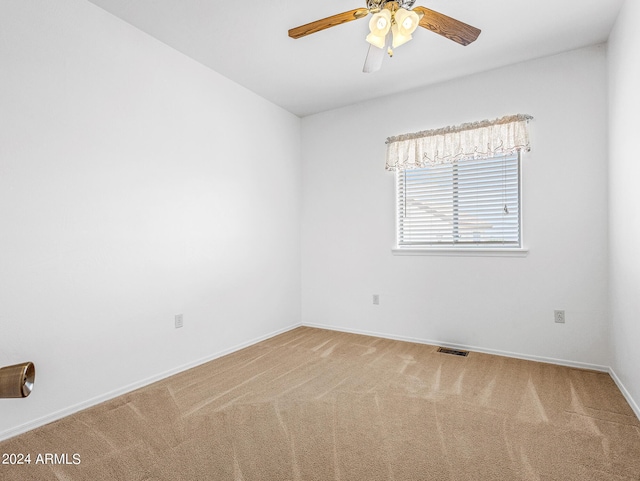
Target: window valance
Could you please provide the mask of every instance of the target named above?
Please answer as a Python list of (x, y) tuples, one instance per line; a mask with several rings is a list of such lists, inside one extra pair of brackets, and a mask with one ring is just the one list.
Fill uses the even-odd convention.
[(491, 121), (487, 120), (397, 136), (387, 138), (387, 150), (386, 169), (391, 171), (421, 168), (431, 165), (455, 162), (459, 160), (471, 158), (486, 158), (501, 154), (511, 154), (521, 150), (530, 150), (527, 123), (532, 117), (528, 115), (519, 114), (504, 117)]

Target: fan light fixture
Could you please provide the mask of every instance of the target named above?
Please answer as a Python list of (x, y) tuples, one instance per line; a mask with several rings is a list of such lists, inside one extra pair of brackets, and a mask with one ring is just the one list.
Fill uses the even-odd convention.
[(366, 41), (379, 48), (384, 48), (385, 42), (385, 38), (391, 27), (392, 23), (392, 17), (391, 13), (388, 9), (384, 9), (373, 15), (369, 23), (370, 33), (366, 36)]
[(392, 26), (393, 40), (392, 46), (396, 48), (412, 39), (412, 33), (415, 31), (419, 24), (419, 17), (417, 13), (401, 8), (394, 13), (394, 21)]
[(393, 12), (386, 8), (384, 8), (373, 15), (369, 23), (370, 32), (367, 36), (366, 39), (370, 44), (382, 49), (385, 45), (385, 38), (390, 29), (393, 36), (392, 46), (395, 48), (407, 42), (412, 39), (412, 34), (418, 26), (420, 18), (417, 13), (403, 8), (399, 8)]

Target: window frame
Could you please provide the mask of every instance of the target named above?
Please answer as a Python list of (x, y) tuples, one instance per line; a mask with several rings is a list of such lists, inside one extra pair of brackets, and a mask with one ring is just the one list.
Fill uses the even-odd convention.
[[(523, 257), (528, 254), (528, 248), (525, 247), (524, 238), (523, 203), (523, 175), (522, 152), (518, 150), (517, 154), (518, 184), (518, 208), (519, 246), (484, 245), (480, 244), (470, 245), (466, 244), (448, 244), (441, 246), (432, 245), (414, 246), (403, 246), (399, 244), (401, 223), (400, 214), (400, 197), (399, 192), (400, 182), (399, 175), (405, 176), (403, 171), (396, 171), (394, 178), (395, 184), (394, 191), (395, 221), (395, 245), (392, 249), (392, 254), (401, 256), (412, 255), (434, 255), (457, 256)], [(502, 155), (498, 154), (493, 157), (499, 157)]]

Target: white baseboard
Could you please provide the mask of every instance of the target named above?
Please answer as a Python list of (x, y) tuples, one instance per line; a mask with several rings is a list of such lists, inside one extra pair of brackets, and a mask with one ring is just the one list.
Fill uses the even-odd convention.
[(617, 375), (613, 369), (614, 368), (609, 368), (609, 373), (612, 378), (620, 390), (637, 417), (640, 419), (640, 407), (632, 397), (631, 395)]
[(240, 350), (267, 339), (271, 338), (300, 326), (302, 324), (295, 324), (239, 344), (205, 357), (185, 364), (178, 367), (152, 376), (82, 402), (46, 415), (13, 428), (0, 432), (0, 442), (10, 438), (50, 423), (80, 411), (143, 387), (168, 377)]
[(346, 329), (333, 326), (309, 323), (303, 323), (304, 326), (324, 329), (342, 332), (365, 335), (389, 339), (451, 348), (496, 355), (507, 357), (533, 361), (591, 370), (610, 373), (610, 369), (608, 366), (558, 359), (498, 350), (434, 340), (422, 339), (416, 338), (356, 329)]

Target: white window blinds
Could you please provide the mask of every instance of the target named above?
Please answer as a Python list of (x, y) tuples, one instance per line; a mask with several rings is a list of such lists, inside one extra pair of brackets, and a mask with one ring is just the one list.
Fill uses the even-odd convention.
[(399, 249), (446, 247), (472, 247), (521, 248), (520, 195), (520, 153), (511, 154), (494, 156), (481, 159), (468, 159), (450, 163), (443, 163), (410, 170), (397, 171), (397, 244)]

